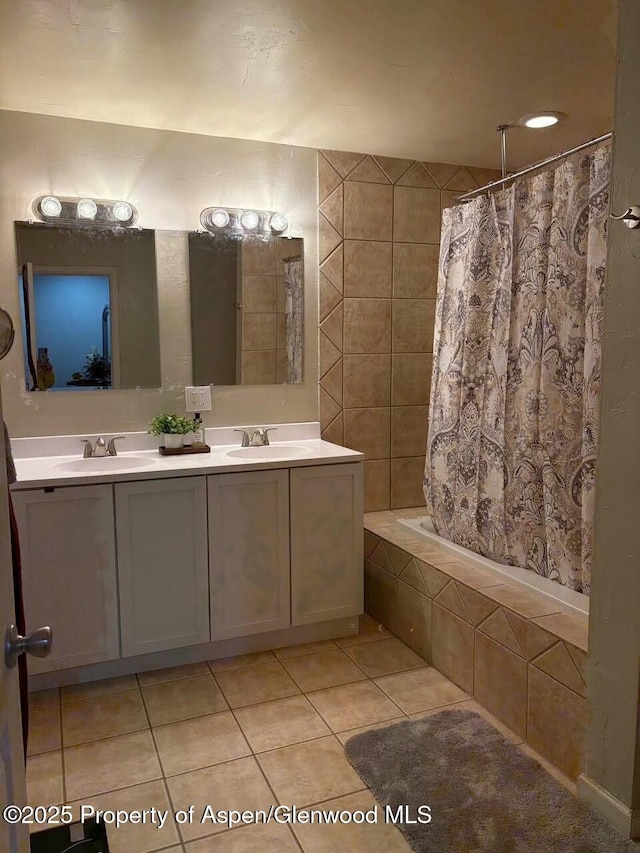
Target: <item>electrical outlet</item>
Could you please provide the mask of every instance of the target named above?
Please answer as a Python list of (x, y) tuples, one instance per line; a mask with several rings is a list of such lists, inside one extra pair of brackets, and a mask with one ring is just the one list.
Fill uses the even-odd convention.
[(210, 411), (212, 407), (211, 394), (211, 386), (186, 386), (185, 390), (186, 412), (198, 412)]

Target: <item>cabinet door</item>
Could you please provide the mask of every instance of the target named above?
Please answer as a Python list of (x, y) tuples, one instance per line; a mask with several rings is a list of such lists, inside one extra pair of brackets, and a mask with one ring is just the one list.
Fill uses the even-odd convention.
[(199, 476), (115, 484), (122, 656), (131, 656), (201, 643), (209, 641), (207, 524), (205, 478)]
[(363, 610), (363, 463), (343, 464), (292, 469), (290, 473), (291, 505), (291, 554), (292, 622), (293, 626), (361, 614)]
[(13, 492), (13, 497), (20, 537), (27, 631), (49, 624), (53, 630), (52, 654), (44, 659), (29, 657), (29, 670), (38, 673), (95, 663), (118, 658), (119, 652), (116, 572), (112, 486), (97, 485)]
[(214, 475), (208, 477), (211, 614), (212, 639), (217, 640), (264, 632), (290, 626), (289, 507), (288, 474), (285, 469), (243, 473)]

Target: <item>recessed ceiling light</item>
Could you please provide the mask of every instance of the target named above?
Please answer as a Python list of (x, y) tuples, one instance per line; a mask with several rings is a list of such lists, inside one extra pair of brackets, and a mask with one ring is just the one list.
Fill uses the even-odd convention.
[(546, 111), (542, 112), (528, 114), (519, 119), (518, 124), (530, 128), (544, 128), (554, 125), (568, 116), (565, 113), (556, 111)]

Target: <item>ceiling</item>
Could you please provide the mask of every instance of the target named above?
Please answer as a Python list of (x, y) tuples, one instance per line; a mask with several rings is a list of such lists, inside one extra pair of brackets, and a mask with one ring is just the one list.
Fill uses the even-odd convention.
[(612, 129), (615, 58), (615, 0), (222, 0), (0, 0), (0, 108), (204, 134), (492, 167), (500, 164), (496, 126), (542, 108), (568, 112), (568, 121), (547, 130), (515, 129), (509, 132), (509, 167), (515, 168)]

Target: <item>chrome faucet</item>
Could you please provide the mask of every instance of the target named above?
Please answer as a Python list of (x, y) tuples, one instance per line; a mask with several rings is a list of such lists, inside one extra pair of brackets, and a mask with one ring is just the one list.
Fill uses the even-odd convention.
[(240, 432), (243, 434), (241, 447), (269, 446), (268, 432), (278, 429), (276, 428), (256, 428), (250, 438), (247, 431), (243, 429), (235, 429), (234, 431)]
[(96, 439), (94, 447), (89, 439), (84, 438), (80, 440), (84, 445), (83, 457), (88, 458), (112, 456), (117, 456), (117, 451), (115, 443), (116, 440), (125, 438), (125, 436), (117, 436), (110, 438), (107, 445), (102, 435)]
[(268, 432), (269, 432), (274, 430), (278, 428), (257, 428), (253, 433), (250, 442), (250, 446), (268, 446), (269, 444)]

